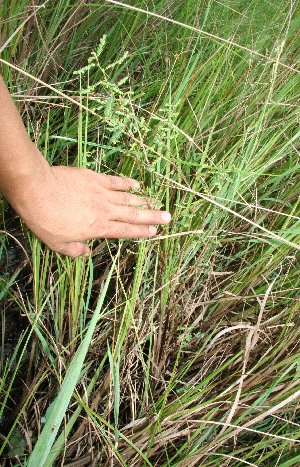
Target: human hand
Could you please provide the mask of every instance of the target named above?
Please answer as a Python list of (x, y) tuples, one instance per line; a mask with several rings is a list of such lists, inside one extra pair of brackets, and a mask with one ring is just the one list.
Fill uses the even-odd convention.
[(29, 187), (22, 196), (18, 203), (12, 203), (29, 228), (52, 250), (72, 257), (83, 256), (88, 256), (90, 252), (89, 247), (82, 241), (98, 238), (149, 238), (157, 232), (153, 224), (168, 224), (172, 218), (169, 213), (147, 208), (147, 200), (129, 192), (131, 188), (139, 186), (135, 180), (98, 174), (88, 169), (58, 166), (50, 167), (45, 176), (37, 186), (35, 181), (34, 187)]
[(146, 200), (130, 193), (131, 188), (137, 183), (133, 180), (102, 175), (87, 169), (64, 167), (51, 167), (35, 145), (31, 141), (3, 80), (0, 75), (0, 193), (4, 195), (30, 229), (52, 250), (74, 257), (90, 254), (89, 248), (83, 241), (96, 238), (145, 238), (157, 233), (154, 224), (167, 224), (171, 218), (170, 214), (155, 210), (138, 208), (147, 204)]

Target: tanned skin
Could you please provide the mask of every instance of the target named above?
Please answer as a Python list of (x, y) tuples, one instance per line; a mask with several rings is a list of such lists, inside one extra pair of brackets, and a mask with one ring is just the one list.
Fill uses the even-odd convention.
[(3, 80), (0, 75), (0, 192), (8, 201), (34, 234), (52, 250), (73, 257), (88, 256), (91, 250), (83, 241), (99, 238), (148, 238), (156, 233), (156, 225), (170, 223), (171, 215), (164, 211), (139, 207), (147, 204), (147, 200), (129, 192), (134, 187), (138, 188), (138, 182), (132, 179), (99, 174), (88, 169), (60, 166), (51, 166), (29, 138), (17, 109)]

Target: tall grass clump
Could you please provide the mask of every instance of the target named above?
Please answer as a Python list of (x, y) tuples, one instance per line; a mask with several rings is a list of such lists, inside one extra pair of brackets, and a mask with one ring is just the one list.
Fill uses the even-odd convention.
[[(1, 453), (4, 465), (49, 466), (53, 465), (188, 466), (295, 466), (300, 464), (299, 437), (299, 251), (300, 247), (299, 110), (300, 71), (298, 62), (300, 11), (298, 2), (275, 1), (221, 2), (210, 0), (187, 1), (79, 2), (38, 2), (34, 7), (25, 2), (6, 2), (1, 3), (1, 70), (32, 137), (51, 164), (77, 165), (106, 173), (135, 177), (141, 182), (141, 191), (158, 207), (164, 206), (173, 216), (172, 224), (161, 229), (155, 238), (135, 241), (93, 240), (91, 258), (69, 259), (48, 251), (2, 201), (1, 239), (1, 372), (0, 387)], [(9, 336), (16, 320), (18, 328), (9, 346)]]

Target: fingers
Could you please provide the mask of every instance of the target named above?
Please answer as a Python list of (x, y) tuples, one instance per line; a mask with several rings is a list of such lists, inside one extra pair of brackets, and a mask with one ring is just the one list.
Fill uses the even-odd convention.
[(116, 205), (125, 206), (137, 206), (135, 207), (142, 206), (148, 206), (149, 202), (148, 200), (142, 197), (126, 192), (110, 192), (109, 197), (111, 203)]
[(151, 225), (136, 225), (122, 222), (112, 221), (110, 224), (109, 235), (105, 238), (117, 238), (124, 239), (143, 238), (147, 238), (152, 236), (156, 234), (157, 230), (155, 226)]
[(135, 180), (130, 178), (125, 178), (116, 176), (112, 176), (103, 174), (96, 174), (102, 186), (109, 190), (116, 191), (130, 191), (130, 189), (134, 188), (139, 189), (140, 187), (139, 183)]
[(63, 244), (53, 248), (50, 248), (57, 252), (74, 258), (81, 256), (89, 256), (90, 252), (90, 250), (88, 246), (83, 243), (79, 242), (71, 242), (67, 243), (63, 243)]
[(118, 207), (112, 210), (111, 217), (111, 221), (120, 221), (124, 223), (133, 224), (147, 225), (156, 224), (168, 224), (171, 220), (171, 216), (168, 212), (164, 211), (155, 210), (147, 209), (138, 209), (133, 207), (123, 206), (122, 208)]

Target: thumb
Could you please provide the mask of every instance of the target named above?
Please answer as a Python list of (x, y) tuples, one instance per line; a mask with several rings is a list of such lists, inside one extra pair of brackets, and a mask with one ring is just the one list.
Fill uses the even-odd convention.
[(90, 252), (90, 251), (89, 247), (85, 244), (80, 242), (68, 242), (70, 243), (66, 243), (59, 249), (59, 253), (75, 258), (81, 256), (89, 256)]

